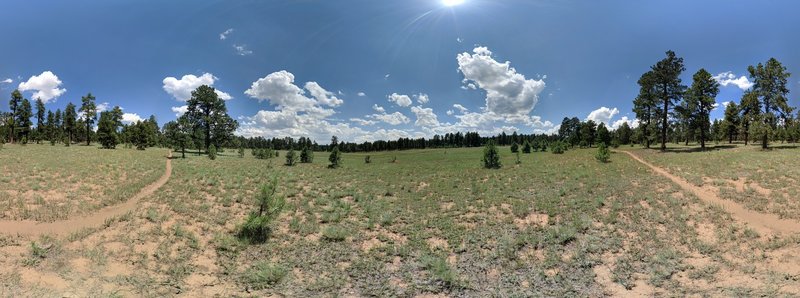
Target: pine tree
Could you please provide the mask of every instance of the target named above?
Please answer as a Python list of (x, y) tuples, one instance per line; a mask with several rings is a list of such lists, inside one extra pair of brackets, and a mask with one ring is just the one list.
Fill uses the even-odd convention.
[(98, 129), (97, 134), (98, 140), (101, 144), (102, 148), (110, 149), (114, 149), (119, 142), (118, 128), (121, 124), (122, 112), (119, 107), (115, 107), (112, 111), (105, 111), (100, 113), (100, 119), (98, 123)]
[(82, 120), (85, 126), (86, 142), (87, 146), (89, 146), (91, 142), (91, 137), (92, 127), (94, 123), (97, 118), (97, 110), (95, 102), (95, 97), (90, 93), (86, 94), (88, 95), (82, 97), (82, 105), (80, 110), (83, 114)]
[(664, 108), (660, 111), (661, 123), (661, 151), (666, 150), (667, 130), (669, 125), (668, 118), (671, 109), (675, 102), (679, 101), (682, 97), (686, 88), (681, 82), (680, 75), (685, 69), (682, 58), (677, 57), (673, 51), (667, 51), (666, 54), (668, 56), (651, 67), (653, 75), (653, 83), (655, 96), (659, 99), (659, 103)]
[(206, 85), (202, 85), (192, 92), (192, 96), (187, 103), (187, 112), (184, 114), (192, 125), (195, 131), (192, 135), (196, 140), (196, 143), (203, 144), (197, 148), (208, 149), (211, 144), (219, 146), (233, 138), (233, 133), (238, 127), (238, 122), (234, 120), (228, 115), (226, 106), (224, 101), (219, 98), (214, 88)]
[(791, 118), (791, 114), (792, 108), (788, 106), (788, 100), (787, 95), (789, 92), (787, 85), (790, 74), (787, 70), (779, 61), (774, 58), (770, 58), (765, 64), (760, 63), (756, 66), (749, 66), (748, 71), (753, 79), (754, 84), (752, 92), (759, 100), (762, 109), (761, 118), (761, 127), (762, 149), (768, 149), (769, 137), (770, 132), (776, 129), (779, 117), (784, 120)]
[(611, 137), (610, 133), (606, 127), (604, 123), (600, 123), (597, 127), (596, 137), (596, 141), (598, 144), (602, 144), (609, 145), (611, 142)]
[(329, 161), (330, 163), (328, 167), (331, 168), (337, 168), (341, 166), (341, 155), (338, 146), (334, 146), (329, 156)]
[(46, 111), (44, 103), (41, 99), (37, 98), (35, 101), (37, 125), (36, 134), (36, 143), (39, 144), (41, 140), (46, 137), (45, 121)]
[(526, 154), (532, 153), (531, 152), (532, 146), (528, 140), (525, 140), (523, 144), (522, 152)]
[(489, 140), (485, 146), (483, 151), (483, 155), (482, 160), (484, 168), (491, 169), (498, 169), (502, 167), (500, 159), (499, 153), (495, 145), (493, 140)]
[(22, 93), (18, 90), (14, 90), (11, 95), (11, 98), (9, 102), (10, 115), (8, 123), (9, 127), (10, 127), (9, 136), (10, 143), (14, 143), (16, 138), (17, 133), (16, 128), (18, 125), (16, 121), (16, 117), (18, 113), (18, 110), (22, 102), (23, 98)]
[(300, 162), (303, 163), (312, 163), (313, 161), (313, 152), (310, 148), (306, 146), (305, 148), (304, 146), (300, 154)]
[(70, 146), (77, 129), (76, 123), (76, 119), (77, 115), (75, 110), (76, 106), (71, 103), (68, 103), (65, 109), (63, 116), (63, 128), (67, 135), (66, 143), (65, 141), (66, 146)]
[(688, 90), (684, 100), (687, 106), (691, 121), (700, 132), (700, 136), (699, 140), (701, 145), (701, 149), (705, 149), (705, 142), (709, 133), (710, 113), (714, 108), (716, 101), (716, 97), (719, 92), (719, 85), (709, 72), (704, 69), (701, 69), (693, 75), (693, 82), (691, 86)]
[(598, 150), (595, 156), (597, 160), (601, 162), (606, 163), (609, 161), (610, 157), (610, 152), (606, 144), (604, 143), (599, 143), (598, 148)]
[(15, 123), (18, 128), (18, 132), (22, 144), (26, 144), (30, 138), (30, 134), (32, 123), (30, 119), (32, 116), (32, 108), (29, 99), (23, 99), (16, 111)]
[(296, 155), (294, 150), (290, 148), (285, 157), (286, 160), (285, 165), (288, 166), (293, 166), (295, 165), (297, 160)]
[(515, 142), (513, 142), (510, 148), (511, 152), (514, 153), (518, 153), (519, 151), (519, 147), (517, 143)]

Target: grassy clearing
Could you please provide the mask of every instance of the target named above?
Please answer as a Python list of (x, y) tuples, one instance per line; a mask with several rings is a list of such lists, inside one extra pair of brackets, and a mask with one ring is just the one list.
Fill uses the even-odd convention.
[(636, 154), (696, 185), (716, 188), (721, 198), (733, 200), (753, 210), (776, 214), (786, 218), (800, 219), (800, 186), (797, 179), (800, 179), (800, 168), (796, 163), (799, 150), (793, 145), (773, 144), (772, 149), (765, 151), (756, 146), (730, 145), (722, 144), (706, 152), (689, 152), (688, 148), (679, 145), (669, 152), (661, 153), (657, 150), (635, 150)]
[(69, 147), (29, 144), (24, 146), (6, 144), (0, 152), (0, 171), (4, 174), (0, 178), (0, 219), (27, 219), (39, 221), (52, 221), (89, 213), (102, 207), (115, 204), (133, 195), (143, 187), (154, 181), (163, 174), (163, 150), (150, 150), (142, 152), (135, 152), (129, 149), (103, 150), (98, 147), (76, 146)]
[[(494, 296), (711, 295), (800, 295), (797, 272), (773, 264), (796, 260), (800, 236), (764, 237), (736, 223), (722, 210), (701, 204), (699, 200), (625, 156), (612, 153), (610, 163), (598, 163), (593, 149), (567, 151), (563, 154), (539, 153), (522, 155), (518, 166), (507, 148), (500, 148), (503, 169), (485, 170), (480, 162), (480, 148), (370, 153), (371, 164), (364, 163), (366, 154), (343, 154), (342, 169), (328, 169), (325, 162), (285, 167), (282, 158), (267, 160), (234, 157), (235, 152), (225, 152), (214, 161), (199, 156), (173, 160), (173, 177), (154, 196), (144, 199), (136, 212), (108, 223), (105, 227), (71, 237), (28, 270), (55, 275), (58, 282), (39, 284), (55, 293), (72, 292), (90, 296), (117, 294), (125, 296), (219, 296), (283, 294), (289, 296), (410, 296), (433, 293), (456, 296)], [(278, 193), (287, 199), (266, 243), (250, 244), (236, 238), (237, 228), (254, 208), (256, 193), (277, 172), (280, 178)], [(10, 238), (4, 241), (2, 264), (10, 281), (24, 260), (32, 257), (29, 240)], [(6, 293), (36, 291), (36, 283), (23, 276), (3, 288)]]

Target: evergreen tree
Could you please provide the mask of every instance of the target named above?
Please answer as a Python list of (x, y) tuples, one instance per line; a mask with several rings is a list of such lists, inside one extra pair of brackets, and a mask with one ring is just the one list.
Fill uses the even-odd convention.
[(30, 119), (32, 116), (32, 109), (30, 101), (27, 99), (23, 99), (20, 105), (17, 109), (16, 117), (15, 122), (18, 129), (18, 134), (22, 144), (26, 144), (31, 137), (30, 135), (32, 123)]
[(312, 163), (313, 161), (313, 151), (308, 147), (303, 147), (303, 148), (300, 155), (300, 162), (303, 163)]
[(61, 109), (57, 109), (55, 113), (54, 112), (53, 131), (53, 138), (58, 142), (59, 142), (63, 141), (64, 129), (62, 121), (62, 114)]
[[(725, 109), (724, 113), (724, 117), (722, 125), (723, 127), (723, 131), (728, 140), (730, 145), (733, 141), (734, 137), (737, 133), (738, 127), (742, 120), (739, 116), (740, 108), (735, 102), (729, 102)], [(749, 126), (749, 124), (745, 124), (745, 126)]]
[(510, 148), (511, 152), (514, 153), (518, 153), (519, 151), (518, 145), (515, 140), (515, 142), (513, 142)]
[(531, 153), (532, 146), (528, 140), (525, 140), (523, 144), (523, 147), (522, 152), (526, 154), (527, 154)]
[(787, 85), (790, 74), (782, 64), (774, 58), (770, 58), (765, 64), (760, 63), (756, 66), (749, 66), (748, 71), (753, 79), (754, 85), (751, 92), (757, 97), (762, 108), (762, 117), (763, 128), (760, 134), (762, 139), (762, 149), (768, 148), (769, 137), (769, 133), (776, 128), (778, 122), (778, 118), (785, 120), (791, 118), (792, 108), (788, 106), (788, 100), (787, 95), (789, 92)]
[(581, 123), (580, 128), (580, 135), (581, 139), (580, 143), (579, 143), (581, 147), (589, 147), (596, 142), (597, 124), (592, 120), (588, 120), (585, 122)]
[(632, 131), (632, 130), (628, 122), (623, 122), (617, 129), (615, 133), (618, 140), (620, 144), (622, 144), (626, 145), (631, 143)]
[(661, 118), (661, 151), (666, 150), (667, 130), (669, 125), (668, 121), (668, 117), (675, 102), (679, 101), (682, 97), (686, 88), (682, 83), (680, 76), (685, 69), (683, 59), (676, 56), (672, 50), (666, 52), (667, 57), (663, 59), (651, 67), (654, 90), (655, 95), (659, 102), (663, 107), (659, 115)]
[(175, 150), (179, 150), (181, 153), (181, 158), (185, 158), (186, 149), (192, 144), (192, 139), (191, 135), (192, 129), (191, 125), (186, 117), (182, 116), (177, 119), (178, 120), (168, 122), (164, 126), (163, 132), (168, 144)]
[(212, 143), (218, 146), (222, 145), (233, 137), (233, 133), (238, 127), (238, 122), (232, 119), (227, 113), (227, 109), (223, 100), (218, 97), (214, 88), (206, 85), (202, 85), (192, 92), (192, 96), (187, 103), (188, 107), (185, 115), (195, 131), (192, 135), (201, 139), (196, 142), (203, 145), (201, 147), (207, 150)]
[(75, 110), (76, 106), (71, 103), (68, 103), (65, 109), (63, 116), (63, 126), (64, 130), (67, 135), (66, 146), (70, 145), (76, 132), (77, 126), (76, 119), (77, 115)]
[(684, 99), (687, 104), (690, 117), (694, 125), (699, 130), (700, 136), (699, 140), (702, 149), (705, 149), (705, 143), (706, 139), (709, 134), (709, 127), (710, 121), (709, 116), (712, 109), (713, 111), (716, 101), (716, 97), (719, 92), (719, 85), (709, 72), (704, 69), (701, 69), (693, 75), (693, 82)]
[(215, 160), (217, 156), (217, 149), (215, 145), (213, 144), (211, 144), (208, 149), (208, 158), (212, 160)]
[(94, 123), (97, 118), (97, 108), (95, 102), (95, 97), (90, 93), (86, 94), (88, 95), (82, 97), (82, 105), (80, 110), (83, 114), (82, 119), (85, 126), (86, 140), (87, 147), (89, 146), (91, 141), (91, 137), (92, 127)]
[(340, 167), (341, 163), (341, 155), (338, 146), (334, 146), (329, 156), (329, 161), (330, 163), (328, 167), (331, 168), (336, 168)]
[(610, 133), (603, 122), (597, 125), (596, 140), (597, 144), (602, 144), (609, 145), (611, 142), (611, 137)]
[(119, 144), (120, 137), (118, 132), (119, 128), (122, 124), (121, 122), (123, 113), (120, 107), (117, 106), (110, 111), (105, 111), (100, 113), (100, 119), (98, 123), (98, 129), (97, 134), (98, 140), (101, 144), (102, 148), (111, 149), (115, 149), (116, 145)]
[(23, 100), (23, 96), (19, 90), (14, 90), (11, 95), (11, 98), (9, 102), (10, 116), (8, 119), (8, 125), (10, 128), (10, 133), (9, 137), (10, 143), (14, 143), (17, 133), (16, 128), (18, 125), (16, 119), (18, 114), (18, 110)]
[(56, 127), (55, 126), (55, 117), (53, 112), (49, 110), (48, 109), (47, 114), (45, 128), (45, 137), (50, 141), (51, 145), (55, 145), (56, 141), (55, 134)]
[(138, 121), (128, 126), (128, 131), (131, 143), (135, 146), (137, 150), (145, 150), (150, 143), (149, 124), (145, 123), (145, 121)]
[(598, 148), (598, 150), (595, 156), (597, 160), (601, 162), (606, 163), (609, 161), (610, 157), (610, 151), (605, 143), (599, 143)]
[(485, 146), (483, 151), (483, 155), (482, 160), (484, 168), (491, 169), (498, 169), (502, 167), (498, 150), (497, 149), (493, 140), (489, 140)]
[(295, 165), (297, 160), (295, 152), (293, 149), (289, 149), (289, 150), (285, 156), (286, 161), (285, 164), (287, 166), (293, 166)]
[(44, 103), (41, 99), (37, 98), (35, 101), (37, 124), (36, 122), (37, 127), (35, 135), (36, 143), (39, 144), (41, 140), (45, 138), (46, 133), (45, 132), (46, 128), (45, 123), (46, 110), (44, 104)]

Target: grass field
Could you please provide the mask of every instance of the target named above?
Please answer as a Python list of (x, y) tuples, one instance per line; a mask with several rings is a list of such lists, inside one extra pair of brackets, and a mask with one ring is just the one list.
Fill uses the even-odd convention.
[(38, 221), (53, 221), (91, 212), (108, 205), (112, 205), (130, 196), (146, 185), (155, 180), (162, 174), (163, 151), (135, 152), (129, 149), (103, 150), (98, 147), (77, 145), (69, 147), (31, 144), (24, 146), (6, 144), (0, 151), (0, 172), (4, 173), (0, 179), (0, 219), (28, 219)]
[[(95, 228), (61, 237), (28, 238), (0, 234), (0, 293), (4, 296), (58, 296), (65, 293), (81, 296), (351, 296), (606, 296), (793, 296), (800, 295), (800, 235), (761, 235), (716, 207), (710, 206), (623, 154), (612, 154), (611, 163), (596, 162), (593, 149), (570, 150), (564, 154), (536, 153), (522, 156), (522, 163), (516, 166), (508, 148), (501, 148), (503, 168), (495, 171), (480, 168), (480, 148), (371, 153), (371, 164), (364, 164), (365, 154), (344, 154), (342, 169), (327, 169), (327, 153), (317, 152), (315, 163), (283, 167), (285, 152), (270, 161), (236, 157), (230, 150), (214, 161), (193, 155), (172, 161), (172, 178), (152, 196), (142, 200), (138, 209)], [(237, 228), (255, 207), (255, 193), (274, 175), (279, 175), (279, 194), (288, 199), (267, 243), (247, 244), (236, 237)], [(705, 153), (655, 154), (640, 149), (636, 152), (657, 163), (670, 158), (688, 165), (707, 160), (706, 154), (725, 161), (739, 149)], [(157, 151), (100, 150), (93, 158), (106, 160), (117, 154), (153, 161), (154, 177), (164, 170)], [(90, 150), (30, 145), (53, 162), (67, 150)], [(0, 153), (24, 160), (21, 151), (6, 148)], [(731, 177), (708, 168), (700, 177)], [(766, 153), (779, 156), (797, 154), (789, 148)], [(768, 188), (770, 178), (751, 177)]]
[(757, 146), (743, 146), (743, 144), (722, 144), (706, 152), (689, 152), (694, 150), (682, 147), (666, 153), (661, 153), (656, 150), (637, 150), (636, 153), (659, 166), (667, 169), (672, 173), (680, 176), (694, 184), (715, 189), (721, 197), (738, 202), (753, 210), (776, 214), (786, 218), (800, 219), (800, 186), (798, 182), (800, 175), (800, 167), (797, 162), (800, 151), (796, 145), (773, 144), (771, 150), (763, 151)]

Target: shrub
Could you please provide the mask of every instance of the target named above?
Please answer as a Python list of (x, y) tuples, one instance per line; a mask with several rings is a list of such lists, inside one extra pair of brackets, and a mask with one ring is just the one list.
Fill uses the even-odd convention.
[(282, 266), (262, 261), (258, 263), (252, 268), (245, 272), (245, 280), (250, 287), (256, 290), (261, 290), (278, 283), (288, 274), (288, 270)]
[(300, 162), (303, 163), (312, 163), (313, 161), (313, 152), (310, 148), (306, 147), (304, 147), (301, 152), (300, 157)]
[(566, 143), (565, 143), (562, 141), (557, 141), (550, 145), (551, 152), (554, 154), (563, 154), (566, 150)]
[(240, 146), (238, 150), (238, 154), (240, 158), (243, 158), (245, 154), (245, 151), (243, 146)]
[(606, 143), (599, 143), (598, 148), (598, 150), (595, 156), (598, 161), (605, 163), (609, 162), (610, 156), (610, 152), (608, 148), (605, 144)]
[(347, 229), (343, 227), (336, 225), (332, 225), (327, 227), (322, 231), (322, 235), (326, 240), (331, 241), (343, 241), (349, 234)]
[(483, 156), (482, 160), (484, 168), (491, 169), (499, 169), (503, 165), (501, 165), (499, 153), (493, 141), (489, 140), (484, 148), (483, 152)]
[(285, 165), (288, 166), (293, 166), (295, 165), (297, 160), (296, 155), (293, 149), (290, 149), (287, 153), (285, 157), (286, 160)]
[(519, 151), (519, 147), (517, 143), (515, 142), (513, 142), (510, 148), (511, 152), (514, 153), (518, 153)]
[(208, 151), (208, 155), (209, 159), (214, 160), (216, 159), (217, 155), (217, 151), (216, 146), (212, 144), (211, 146), (210, 144)]
[(264, 149), (264, 148), (260, 149), (256, 148), (258, 149), (253, 149), (252, 153), (255, 158), (260, 159), (269, 159), (276, 156), (274, 151), (272, 148), (268, 148)]
[(365, 158), (365, 163), (367, 164), (371, 163), (370, 156), (371, 155), (366, 155)]
[(341, 155), (337, 145), (332, 150), (330, 155), (329, 158), (330, 165), (327, 167), (332, 168), (336, 168), (340, 167), (341, 159)]
[(257, 201), (259, 206), (258, 212), (254, 212), (250, 214), (245, 222), (241, 227), (239, 233), (239, 237), (254, 242), (261, 242), (266, 241), (271, 230), (270, 227), (271, 222), (275, 219), (282, 210), (285, 204), (285, 198), (276, 195), (276, 191), (278, 182), (277, 175), (268, 183), (263, 185), (257, 197)]
[(523, 153), (527, 154), (531, 153), (532, 146), (531, 146), (530, 142), (526, 140), (523, 145), (523, 150), (522, 148)]

